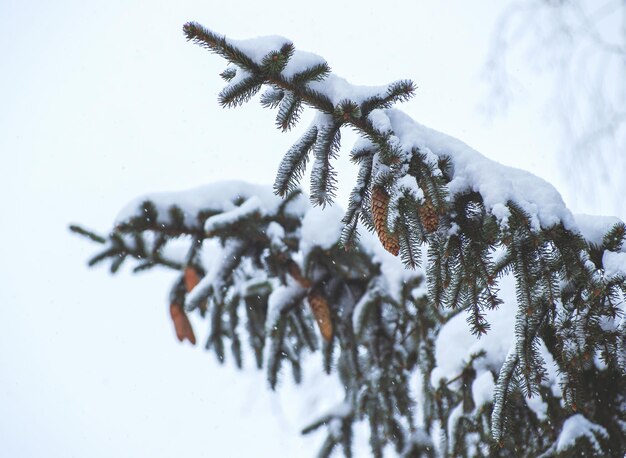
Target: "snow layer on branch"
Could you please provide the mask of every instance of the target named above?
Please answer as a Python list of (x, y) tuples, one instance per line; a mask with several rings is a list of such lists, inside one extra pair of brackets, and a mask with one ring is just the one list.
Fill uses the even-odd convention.
[(459, 420), (463, 413), (463, 403), (461, 402), (453, 408), (449, 415), (447, 429), (449, 437), (448, 438), (448, 445), (451, 450), (454, 445), (456, 428)]
[(209, 295), (212, 289), (216, 297), (221, 299), (222, 295), (221, 287), (223, 266), (229, 259), (233, 257), (239, 245), (240, 242), (229, 240), (223, 248), (216, 242), (207, 244), (203, 249), (201, 256), (203, 261), (203, 265), (208, 267), (207, 273), (190, 293), (185, 297), (185, 308), (188, 312), (194, 309)]
[[(485, 403), (491, 402), (494, 388), (494, 378), (492, 373), (498, 374), (510, 350), (514, 345), (515, 317), (517, 310), (515, 291), (515, 281), (512, 275), (506, 275), (499, 281), (500, 295), (504, 302), (498, 309), (485, 311), (485, 318), (491, 326), (487, 333), (479, 338), (472, 334), (466, 321), (467, 315), (463, 312), (455, 316), (444, 325), (438, 335), (435, 344), (435, 356), (436, 366), (431, 374), (430, 383), (437, 387), (442, 380), (451, 380), (460, 374), (473, 355), (481, 351), (485, 351), (485, 356), (476, 359), (473, 363), (477, 376), (472, 387), (472, 395), (477, 409)], [(549, 387), (554, 396), (561, 397), (556, 361), (541, 340), (538, 346), (545, 363), (546, 375), (545, 386)], [(541, 419), (546, 418), (547, 406), (540, 396), (534, 396), (526, 399), (527, 404), (537, 415)]]
[(413, 198), (414, 198), (418, 201), (422, 201), (424, 198), (424, 192), (419, 186), (415, 178), (411, 175), (405, 175), (396, 182), (396, 187), (401, 190), (409, 191)]
[(622, 252), (617, 253), (609, 251), (605, 251), (603, 255), (602, 261), (605, 272), (605, 275), (609, 278), (616, 275), (626, 277), (626, 253)]
[(353, 328), (358, 335), (362, 331), (361, 327), (363, 323), (363, 315), (366, 309), (366, 305), (371, 301), (375, 299), (376, 295), (374, 289), (368, 289), (359, 300), (354, 307), (352, 315)]
[(310, 52), (302, 51), (296, 51), (289, 60), (286, 66), (281, 73), (285, 77), (290, 79), (296, 74), (313, 67), (319, 65), (326, 63), (325, 59), (318, 55)]
[(280, 285), (273, 290), (268, 299), (268, 309), (266, 321), (266, 331), (271, 334), (272, 330), (277, 326), (281, 314), (285, 308), (293, 304), (293, 301), (302, 293), (303, 289), (298, 283), (291, 283), (288, 285)]
[(596, 245), (601, 245), (603, 241), (603, 238), (608, 231), (616, 224), (622, 222), (619, 218), (611, 216), (590, 215), (582, 214), (575, 214), (574, 218), (582, 236), (589, 242)]
[(286, 44), (291, 43), (291, 41), (284, 37), (276, 35), (269, 35), (271, 36), (266, 36), (249, 39), (237, 40), (226, 38), (227, 43), (239, 49), (255, 62), (256, 64), (261, 65), (263, 58), (269, 53), (273, 51), (278, 51)]
[(339, 417), (341, 418), (346, 417), (352, 414), (353, 409), (350, 403), (344, 401), (344, 402), (340, 403), (336, 405), (327, 412), (327, 415), (333, 417)]
[(431, 374), (431, 382), (432, 386), (438, 386), (442, 379), (451, 380), (460, 374), (472, 355), (482, 351), (486, 352), (485, 357), (479, 358), (473, 363), (479, 374), (484, 370), (491, 370), (497, 373), (504, 361), (513, 342), (514, 337), (515, 319), (517, 308), (515, 293), (514, 279), (508, 275), (500, 280), (500, 296), (504, 302), (498, 309), (485, 311), (485, 317), (491, 326), (488, 332), (479, 339), (472, 333), (466, 321), (467, 317), (465, 312), (460, 313), (449, 320), (442, 328), (436, 339), (435, 348), (436, 367)]
[(330, 74), (324, 80), (318, 81), (314, 81), (308, 84), (309, 88), (323, 94), (330, 99), (333, 104), (335, 105), (344, 100), (348, 99), (358, 104), (360, 104), (367, 99), (373, 97), (377, 97), (384, 98), (388, 93), (388, 85), (378, 86), (360, 86), (351, 84), (345, 79), (334, 74)]
[(607, 431), (605, 428), (590, 421), (581, 414), (575, 414), (567, 419), (564, 423), (561, 431), (557, 440), (557, 452), (561, 452), (570, 448), (574, 445), (577, 439), (583, 436), (587, 437), (596, 451), (602, 455), (602, 449), (596, 437), (596, 433), (608, 438), (609, 436)]
[(273, 221), (268, 224), (266, 231), (266, 234), (270, 240), (273, 246), (278, 247), (284, 247), (284, 243), (283, 240), (285, 236), (285, 231), (283, 227), (279, 224)]
[(302, 249), (305, 255), (315, 246), (325, 249), (329, 249), (339, 241), (343, 225), (341, 221), (344, 213), (338, 206), (325, 207), (327, 208), (318, 207), (314, 207), (308, 210), (302, 222), (301, 237)]
[[(198, 224), (196, 217), (200, 211), (207, 210), (218, 212), (228, 212), (237, 208), (236, 204), (242, 200), (246, 201), (253, 197), (257, 200), (258, 208), (261, 213), (268, 214), (275, 213), (283, 200), (274, 194), (271, 186), (263, 185), (256, 185), (234, 180), (218, 182), (187, 190), (179, 191), (151, 193), (134, 199), (121, 210), (116, 219), (116, 223), (124, 222), (134, 217), (142, 216), (142, 203), (146, 201), (153, 202), (158, 212), (158, 222), (165, 224), (170, 223), (168, 211), (172, 206), (177, 206), (183, 210), (185, 219), (185, 224), (192, 227)], [(303, 196), (297, 196), (286, 209), (291, 213), (297, 215), (302, 215), (309, 204)]]
[(477, 377), (472, 384), (472, 397), (475, 403), (476, 410), (480, 410), (483, 405), (493, 403), (493, 395), (495, 387), (495, 383), (493, 375), (490, 371), (485, 371)]
[[(416, 278), (424, 276), (424, 271), (419, 268), (415, 270), (406, 269), (400, 257), (392, 255), (388, 251), (384, 249), (376, 234), (364, 231), (360, 236), (361, 249), (369, 255), (375, 263), (379, 263), (382, 276), (384, 280), (384, 292), (396, 300), (400, 300), (402, 289), (404, 284)], [(415, 298), (427, 292), (425, 280), (420, 287), (415, 289), (413, 293)], [(356, 309), (353, 316), (356, 318), (358, 314)], [(422, 257), (424, 257), (425, 246), (422, 250)], [(357, 303), (357, 310), (359, 305)]]
[[(621, 222), (619, 218), (611, 216), (603, 216), (576, 214), (575, 218), (581, 234), (587, 241), (595, 245), (601, 245), (603, 242), (603, 238), (612, 227)], [(620, 252), (605, 251), (602, 258), (602, 262), (605, 272), (605, 276), (609, 278), (616, 275), (621, 276), (626, 276), (626, 244), (621, 247)]]
[(259, 198), (253, 196), (247, 200), (241, 205), (231, 210), (211, 217), (206, 220), (204, 228), (206, 232), (210, 232), (231, 224), (241, 219), (256, 213), (261, 214), (263, 206)]
[(546, 228), (562, 222), (566, 228), (577, 232), (575, 222), (571, 213), (566, 207), (558, 191), (550, 184), (529, 172), (505, 166), (485, 157), (459, 140), (426, 127), (418, 123), (398, 109), (386, 109), (386, 113), (391, 121), (395, 134), (399, 137), (404, 148), (408, 150), (415, 147), (424, 150), (429, 149), (439, 157), (447, 157), (451, 159), (453, 176), (449, 186), (450, 195), (473, 191), (482, 194), (486, 208), (506, 224), (509, 211), (505, 207), (508, 201), (513, 201), (530, 215), (533, 229)]
[(382, 134), (392, 131), (391, 123), (389, 119), (384, 110), (380, 109), (374, 109), (369, 113), (368, 118), (372, 124), (375, 129)]
[[(325, 95), (336, 105), (342, 100), (349, 99), (359, 104), (370, 97), (385, 97), (388, 93), (388, 86), (359, 86), (350, 84), (347, 80), (331, 73), (324, 80), (309, 82), (308, 87)], [(257, 64), (261, 65), (263, 58), (272, 51), (279, 51), (284, 44), (291, 43), (286, 37), (274, 35), (250, 39), (238, 40), (225, 38), (227, 42), (240, 50)], [(281, 73), (286, 78), (291, 78), (296, 74), (312, 67), (327, 62), (320, 56), (310, 52), (296, 50)]]

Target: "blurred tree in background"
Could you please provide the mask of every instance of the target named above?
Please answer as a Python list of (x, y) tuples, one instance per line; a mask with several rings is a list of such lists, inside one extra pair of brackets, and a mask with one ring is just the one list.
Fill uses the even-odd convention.
[(523, 74), (528, 71), (539, 77), (539, 83), (548, 82), (550, 88), (545, 107), (547, 117), (554, 120), (561, 133), (561, 171), (583, 206), (623, 217), (626, 213), (626, 136), (626, 2), (619, 0), (516, 0), (509, 5), (501, 16), (493, 37), (486, 70), (490, 85), (490, 91), (486, 105), (493, 109), (505, 109), (518, 98), (534, 98), (536, 87)]

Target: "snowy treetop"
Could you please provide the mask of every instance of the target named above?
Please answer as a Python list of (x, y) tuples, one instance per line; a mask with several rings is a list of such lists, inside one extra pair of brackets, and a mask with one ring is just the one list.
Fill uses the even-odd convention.
[[(270, 387), (276, 388), (282, 363), (291, 365), (295, 382), (302, 379), (301, 361), (310, 352), (321, 351), (325, 372), (337, 372), (345, 391), (344, 403), (302, 430), (305, 434), (325, 424), (330, 432), (319, 456), (329, 456), (338, 445), (351, 457), (352, 424), (369, 418), (372, 453), (379, 457), (392, 442), (399, 456), (487, 456), (507, 456), (526, 447), (533, 456), (550, 456), (585, 447), (596, 455), (622, 446), (604, 444), (624, 422), (620, 389), (606, 383), (626, 374), (626, 225), (616, 219), (571, 215), (556, 189), (536, 176), (492, 161), (458, 140), (421, 125), (392, 105), (412, 97), (416, 87), (408, 79), (383, 86), (356, 86), (332, 73), (322, 57), (297, 51), (289, 40), (278, 36), (232, 41), (195, 23), (185, 24), (187, 38), (227, 59), (229, 65), (220, 75), (227, 83), (217, 99), (224, 108), (250, 101), (262, 88), (261, 105), (277, 111), (276, 126), (286, 132), (295, 126), (305, 105), (317, 111), (312, 123), (282, 158), (273, 188), (230, 181), (182, 192), (149, 194), (133, 201), (123, 209), (107, 238), (75, 226), (72, 230), (102, 245), (102, 250), (88, 262), (92, 265), (109, 258), (114, 273), (127, 257), (138, 260), (136, 272), (162, 265), (180, 272), (168, 298), (178, 340), (196, 341), (186, 313), (195, 311), (211, 320), (207, 344), (223, 362), (226, 340), (239, 367), (243, 364), (240, 335), (245, 329), (258, 368), (267, 367)], [(341, 149), (341, 133), (347, 126), (359, 135), (349, 158), (359, 168), (346, 212), (332, 205), (339, 182), (333, 165)], [(312, 161), (310, 203), (299, 190), (299, 183)], [(598, 406), (611, 411), (612, 419), (597, 413)], [(546, 429), (548, 436), (536, 437), (535, 428)]]
[[(393, 108), (385, 108), (368, 111), (366, 121), (375, 131), (386, 136), (389, 143), (403, 151), (406, 156), (410, 156), (410, 151), (416, 149), (436, 163), (436, 158), (450, 158), (452, 179), (448, 186), (451, 198), (458, 194), (472, 191), (480, 194), (488, 211), (506, 227), (510, 214), (506, 204), (512, 201), (529, 215), (531, 228), (536, 231), (562, 223), (565, 228), (574, 232), (579, 232), (575, 219), (565, 205), (561, 196), (552, 185), (528, 172), (503, 165), (489, 159), (457, 139), (425, 127), (400, 110)], [(296, 75), (303, 74), (317, 66), (325, 66), (329, 71), (303, 83), (303, 87), (328, 100), (337, 108), (349, 101), (359, 106), (372, 99), (384, 99), (390, 95), (393, 86), (402, 82), (376, 86), (354, 85), (330, 71), (324, 59), (315, 54), (294, 49), (290, 39), (278, 36), (268, 36), (245, 40), (234, 40), (213, 34), (241, 52), (257, 66), (262, 67), (269, 56), (288, 48), (288, 58), (276, 77), (288, 82)], [(239, 68), (236, 77), (229, 83), (231, 87), (250, 77), (250, 68)], [(318, 128), (331, 122), (333, 118), (317, 116), (312, 125)], [(320, 167), (324, 162), (317, 161), (316, 166)], [(362, 115), (358, 112), (353, 114), (358, 118)], [(398, 179), (402, 178), (401, 174), (396, 173)]]
[[(334, 74), (329, 74), (325, 79), (308, 83), (309, 88), (324, 95), (336, 105), (342, 100), (347, 99), (360, 103), (371, 97), (383, 97), (387, 95), (388, 85), (372, 86), (353, 85), (343, 78)], [(284, 37), (273, 35), (241, 40), (235, 40), (224, 37), (227, 43), (241, 50), (259, 66), (263, 65), (264, 58), (270, 53), (278, 51), (285, 46), (292, 46), (291, 41)], [(286, 65), (281, 71), (281, 75), (287, 79), (291, 79), (296, 75), (316, 66), (327, 65), (326, 60), (317, 54), (294, 49)]]

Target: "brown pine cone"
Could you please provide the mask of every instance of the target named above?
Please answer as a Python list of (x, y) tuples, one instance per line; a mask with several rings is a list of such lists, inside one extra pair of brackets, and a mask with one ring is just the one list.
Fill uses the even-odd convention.
[(171, 318), (174, 324), (175, 329), (178, 340), (182, 342), (185, 339), (189, 340), (192, 345), (196, 345), (196, 340), (194, 332), (190, 322), (182, 307), (175, 303), (170, 304), (170, 312)]
[(325, 297), (320, 292), (313, 290), (308, 295), (308, 301), (321, 333), (324, 339), (328, 342), (332, 339), (333, 331), (329, 305)]
[(424, 204), (419, 207), (419, 214), (424, 228), (429, 234), (437, 230), (439, 223), (439, 216), (434, 206), (431, 201), (427, 199)]
[(391, 233), (387, 226), (387, 219), (389, 200), (390, 198), (384, 188), (378, 186), (374, 186), (372, 190), (371, 202), (372, 206), (372, 213), (374, 221), (374, 226), (378, 236), (384, 248), (389, 252), (395, 256), (397, 256), (399, 252), (399, 240), (397, 234)]
[[(200, 277), (197, 271), (194, 267), (186, 266), (183, 272), (183, 279), (185, 286), (186, 292), (191, 292), (197, 285), (200, 281)], [(205, 299), (199, 306), (202, 313), (206, 312), (207, 308), (207, 302)]]
[(312, 286), (312, 281), (302, 275), (301, 270), (297, 263), (293, 260), (289, 260), (287, 268), (288, 268), (288, 272), (303, 288), (307, 289)]
[(191, 292), (200, 281), (200, 278), (195, 268), (191, 267), (192, 266), (188, 266), (184, 268), (183, 276), (185, 287), (187, 292)]

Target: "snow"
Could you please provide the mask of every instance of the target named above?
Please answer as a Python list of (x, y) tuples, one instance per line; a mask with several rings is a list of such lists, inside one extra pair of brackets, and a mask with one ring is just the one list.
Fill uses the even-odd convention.
[(287, 285), (281, 285), (274, 288), (268, 299), (268, 308), (266, 322), (266, 329), (269, 335), (277, 324), (280, 318), (281, 312), (288, 306), (289, 306), (296, 297), (303, 292), (303, 288), (298, 284), (294, 282)]
[(382, 134), (387, 133), (392, 131), (391, 123), (389, 119), (384, 110), (380, 109), (374, 109), (369, 113), (368, 118), (372, 125), (378, 132)]
[(603, 238), (608, 231), (616, 224), (622, 222), (619, 218), (612, 216), (589, 215), (585, 214), (575, 214), (574, 217), (581, 234), (587, 241), (595, 245), (601, 245), (603, 241)]
[(433, 153), (428, 147), (425, 147), (419, 151), (424, 155), (424, 161), (429, 165), (435, 169), (433, 173), (437, 176), (441, 175), (441, 171), (438, 168), (438, 156)]
[(594, 448), (598, 453), (602, 453), (602, 450), (595, 435), (599, 434), (608, 439), (608, 433), (604, 427), (591, 422), (581, 414), (575, 414), (567, 419), (564, 423), (561, 431), (557, 440), (557, 452), (565, 451), (573, 446), (578, 438), (585, 436), (588, 438)]
[(247, 200), (253, 197), (258, 200), (258, 208), (268, 213), (275, 212), (283, 200), (274, 194), (270, 186), (250, 184), (242, 181), (232, 180), (217, 182), (195, 188), (180, 191), (160, 192), (147, 194), (134, 199), (125, 206), (116, 217), (116, 224), (125, 222), (134, 217), (141, 216), (141, 206), (143, 202), (150, 201), (155, 204), (158, 214), (158, 223), (169, 223), (168, 210), (173, 206), (178, 206), (183, 210), (185, 218), (185, 224), (192, 227), (198, 225), (195, 216), (203, 210), (209, 210), (217, 212), (227, 212), (237, 208), (235, 200)]
[[(189, 249), (189, 243), (188, 238), (181, 237), (181, 238), (171, 241), (161, 248), (161, 254), (167, 259), (176, 262), (180, 264), (185, 264)], [(150, 240), (146, 244), (146, 248), (149, 249), (153, 246)], [(144, 234), (144, 240), (146, 237), (149, 234)], [(134, 244), (134, 239), (131, 243)]]
[(472, 397), (474, 401), (476, 410), (480, 410), (481, 407), (485, 405), (493, 402), (493, 395), (495, 387), (495, 383), (493, 375), (488, 369), (476, 377), (472, 385)]
[(314, 207), (308, 210), (302, 221), (301, 233), (302, 239), (302, 250), (306, 253), (316, 246), (325, 249), (332, 248), (339, 240), (343, 226), (341, 220), (344, 214), (343, 210), (337, 206), (325, 207), (327, 208), (318, 207)]
[(231, 210), (211, 217), (206, 220), (204, 228), (205, 232), (212, 232), (253, 214), (261, 214), (263, 206), (259, 198), (253, 196), (247, 200), (241, 205)]
[(433, 443), (431, 437), (423, 430), (425, 429), (418, 428), (411, 434), (410, 439), (410, 443), (425, 447), (433, 447)]
[(334, 74), (330, 74), (328, 77), (321, 81), (314, 81), (308, 84), (308, 87), (323, 94), (329, 98), (334, 105), (338, 104), (342, 101), (348, 99), (358, 104), (360, 104), (367, 99), (373, 97), (384, 97), (388, 94), (388, 85), (372, 86), (360, 86), (351, 84), (345, 79)]
[(210, 261), (204, 264), (208, 269), (207, 273), (190, 293), (188, 293), (185, 299), (185, 309), (188, 311), (195, 309), (208, 294), (211, 289), (213, 290), (217, 301), (221, 300), (222, 294), (220, 282), (223, 265), (239, 248), (239, 242), (234, 240), (228, 240), (223, 248), (216, 243), (209, 245), (208, 254), (203, 254), (202, 259), (209, 257)]
[(503, 225), (507, 223), (507, 213), (502, 209), (509, 201), (513, 201), (529, 214), (531, 226), (534, 230), (550, 227), (561, 222), (568, 229), (576, 231), (574, 217), (565, 205), (561, 196), (553, 186), (540, 178), (528, 172), (503, 165), (487, 158), (457, 139), (423, 126), (398, 109), (385, 109), (395, 132), (405, 149), (417, 148), (430, 150), (439, 157), (449, 157), (452, 162), (453, 177), (448, 187), (451, 196), (469, 191), (480, 192), (488, 211), (496, 210), (495, 216), (500, 218)]
[[(469, 191), (479, 192), (482, 196), (486, 207), (500, 222), (503, 226), (507, 226), (510, 213), (506, 203), (514, 202), (529, 214), (531, 227), (536, 231), (561, 223), (569, 230), (578, 232), (577, 221), (581, 226), (581, 230), (589, 240), (601, 240), (598, 236), (601, 229), (605, 229), (609, 221), (617, 222), (616, 218), (602, 221), (580, 215), (576, 219), (566, 207), (561, 196), (552, 185), (526, 171), (505, 166), (487, 158), (460, 141), (419, 124), (399, 109), (375, 109), (368, 114), (368, 118), (376, 130), (382, 133), (393, 133), (391, 141), (395, 141), (405, 152), (417, 147), (426, 157), (426, 162), (434, 166), (435, 174), (441, 173), (436, 166), (438, 159), (445, 156), (451, 158), (453, 176), (448, 188), (452, 196)], [(358, 104), (371, 97), (386, 97), (389, 86), (357, 86), (332, 73), (321, 80), (308, 83), (309, 88), (328, 97), (335, 106), (343, 100), (350, 100)], [(233, 45), (239, 48), (258, 64), (269, 52), (278, 50), (290, 40), (279, 36), (268, 36), (247, 40), (227, 40)], [(295, 50), (282, 73), (286, 79), (313, 66), (325, 63), (323, 58), (313, 53)], [(246, 75), (237, 75), (240, 79)]]
[(374, 297), (372, 290), (368, 289), (364, 295), (360, 299), (354, 307), (352, 317), (353, 327), (356, 333), (359, 334), (364, 320), (363, 316), (366, 309), (366, 306)]
[(424, 193), (417, 183), (417, 181), (414, 176), (409, 175), (405, 175), (396, 182), (396, 186), (401, 190), (406, 190), (410, 192), (413, 197), (418, 201), (422, 201), (424, 198)]
[(543, 340), (539, 339), (539, 352), (544, 362), (544, 366), (546, 370), (546, 378), (543, 384), (551, 389), (551, 394), (556, 397), (562, 397), (562, 393), (560, 387), (562, 383), (558, 365), (553, 356), (547, 348)]
[[(371, 256), (372, 261), (379, 264), (381, 273), (385, 283), (385, 293), (399, 301), (401, 290), (403, 284), (412, 280), (416, 277), (423, 276), (423, 271), (420, 269), (413, 270), (405, 268), (399, 256), (394, 256), (384, 249), (376, 234), (364, 230), (360, 235), (361, 249)], [(422, 288), (426, 287), (424, 281)]]
[(353, 151), (368, 150), (372, 151), (376, 149), (376, 147), (372, 141), (365, 137), (358, 137), (355, 141), (353, 145)]
[[(276, 35), (270, 35), (251, 39), (237, 40), (226, 38), (228, 43), (240, 49), (258, 65), (261, 65), (263, 58), (269, 53), (273, 51), (279, 51), (284, 45), (292, 42), (284, 37)], [(309, 52), (298, 50), (293, 53), (285, 67), (281, 73), (285, 78), (290, 79), (295, 75), (314, 66), (326, 63), (325, 59), (316, 54)]]
[(283, 240), (285, 236), (285, 230), (281, 225), (273, 221), (268, 224), (266, 231), (266, 234), (270, 240), (273, 246), (282, 247), (284, 246)]
[(225, 93), (229, 89), (237, 85), (251, 76), (251, 73), (246, 70), (231, 64), (227, 69), (230, 67), (235, 70), (235, 75), (222, 90), (221, 93)]
[(293, 77), (294, 75), (317, 65), (326, 63), (325, 59), (318, 55), (310, 52), (297, 50), (289, 60), (286, 66), (281, 73), (285, 77), (289, 79)]
[(528, 406), (537, 416), (537, 417), (541, 422), (547, 418), (547, 413), (548, 407), (546, 402), (544, 402), (541, 396), (536, 394), (531, 397), (525, 399)]
[(491, 211), (492, 215), (499, 221), (500, 221), (503, 227), (508, 227), (508, 219), (511, 215), (510, 211), (508, 207), (502, 203), (497, 203), (492, 206)]
[(343, 402), (338, 404), (328, 411), (327, 415), (334, 417), (341, 417), (341, 418), (349, 416), (353, 411), (351, 404), (347, 402)]
[[(357, 86), (351, 84), (343, 78), (330, 73), (324, 80), (308, 82), (308, 87), (325, 95), (336, 105), (342, 100), (349, 99), (359, 104), (371, 97), (385, 97), (388, 93), (388, 85), (374, 86)], [(279, 51), (283, 45), (292, 42), (285, 37), (273, 35), (250, 39), (238, 40), (226, 38), (227, 43), (238, 48), (257, 64), (261, 65), (263, 58), (272, 51)], [(322, 57), (310, 52), (296, 50), (281, 73), (286, 78), (291, 78), (296, 74), (316, 65), (327, 62)]]
[(449, 414), (447, 427), (449, 447), (452, 451), (454, 444), (456, 427), (458, 422), (460, 418), (463, 414), (463, 403), (461, 402), (452, 409)]
[(436, 366), (431, 375), (431, 384), (437, 387), (442, 379), (450, 380), (459, 375), (473, 354), (484, 351), (486, 356), (474, 360), (474, 367), (477, 371), (477, 376), (480, 376), (482, 371), (491, 370), (498, 373), (514, 341), (515, 316), (517, 309), (517, 305), (515, 297), (514, 280), (511, 276), (506, 276), (499, 281), (500, 295), (504, 302), (498, 309), (485, 311), (485, 317), (491, 327), (487, 333), (479, 338), (472, 334), (466, 320), (466, 314), (462, 312), (450, 319), (441, 329), (436, 339), (435, 356)]
[(606, 277), (610, 277), (618, 275), (626, 277), (626, 253), (622, 252), (617, 253), (606, 250), (603, 255), (602, 261)]
[(260, 65), (264, 57), (269, 53), (273, 51), (278, 51), (286, 44), (291, 43), (291, 41), (284, 37), (276, 35), (269, 35), (271, 36), (266, 36), (249, 39), (238, 40), (226, 38), (227, 43), (241, 50), (257, 64)]
[[(482, 195), (486, 208), (496, 217), (503, 226), (507, 226), (510, 213), (506, 203), (515, 202), (529, 215), (531, 228), (536, 231), (561, 223), (568, 229), (579, 232), (574, 217), (566, 207), (561, 196), (553, 186), (529, 172), (505, 166), (487, 158), (460, 141), (419, 124), (403, 112), (393, 109), (375, 109), (367, 115), (375, 130), (384, 133), (393, 133), (391, 140), (405, 152), (417, 147), (426, 157), (426, 162), (434, 166), (435, 174), (442, 173), (436, 166), (438, 159), (445, 156), (451, 158), (453, 175), (449, 188), (451, 196), (474, 190)], [(359, 104), (371, 97), (386, 97), (389, 86), (357, 86), (334, 74), (329, 74), (325, 79), (308, 83), (308, 87), (325, 95), (335, 106), (345, 99)], [(276, 50), (289, 41), (282, 37), (270, 36), (251, 40), (229, 41), (238, 47), (258, 64), (269, 51)], [(295, 51), (283, 72), (283, 77), (290, 78), (297, 73), (324, 62), (323, 58), (312, 53)], [(593, 229), (593, 224), (585, 226), (584, 231), (596, 235)], [(313, 167), (321, 167), (317, 160)]]

